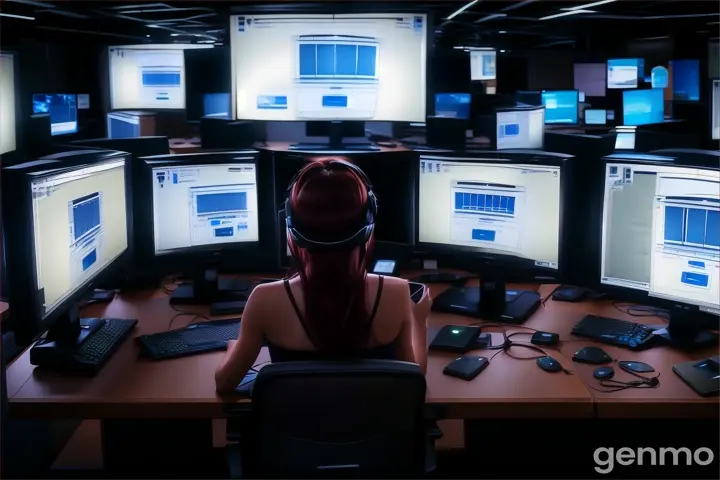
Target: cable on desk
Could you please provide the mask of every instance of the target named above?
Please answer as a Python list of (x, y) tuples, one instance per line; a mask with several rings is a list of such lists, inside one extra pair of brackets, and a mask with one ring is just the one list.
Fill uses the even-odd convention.
[(209, 317), (201, 313), (184, 311), (177, 308), (171, 304), (170, 306), (173, 310), (177, 312), (170, 320), (168, 326), (168, 330), (172, 329), (173, 322), (178, 318), (184, 316), (193, 316), (193, 318), (188, 322), (187, 326), (193, 323), (198, 319), (209, 320)]
[(645, 306), (619, 302), (613, 302), (613, 307), (620, 312), (633, 317), (653, 317), (661, 319), (665, 322), (669, 322), (669, 313), (667, 310), (655, 307)]

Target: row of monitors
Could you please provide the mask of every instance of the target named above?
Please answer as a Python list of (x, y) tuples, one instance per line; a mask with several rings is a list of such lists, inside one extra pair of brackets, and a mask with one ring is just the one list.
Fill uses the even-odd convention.
[[(466, 255), (465, 261), (479, 254), (509, 268), (557, 276), (569, 249), (592, 250), (592, 246), (568, 242), (569, 235), (597, 227), (601, 229), (600, 278), (603, 285), (643, 291), (653, 296), (710, 309), (720, 304), (720, 173), (719, 169), (681, 166), (672, 157), (607, 156), (601, 179), (601, 214), (568, 217), (572, 189), (578, 187), (572, 156), (539, 152), (487, 153), (413, 156), (399, 178), (409, 179), (411, 193), (381, 198), (378, 218), (408, 224), (414, 233), (413, 243), (427, 253)], [(273, 170), (292, 174), (303, 163), (259, 162), (255, 151), (191, 155), (169, 155), (131, 159), (126, 153), (104, 150), (79, 150), (58, 160), (49, 158), (3, 170), (4, 205), (14, 205), (3, 210), (12, 300), (22, 306), (42, 323), (70, 304), (102, 273), (123, 256), (139, 265), (161, 259), (174, 259), (175, 268), (188, 253), (205, 252), (212, 256), (225, 249), (247, 257), (285, 238), (283, 216), (274, 217), (281, 199), (263, 190), (286, 191), (272, 183), (284, 183), (285, 179), (263, 180), (262, 163), (274, 163)], [(267, 231), (262, 225), (269, 211), (274, 228)], [(367, 173), (378, 181), (387, 167)], [(287, 255), (285, 244), (281, 243), (280, 253)]]

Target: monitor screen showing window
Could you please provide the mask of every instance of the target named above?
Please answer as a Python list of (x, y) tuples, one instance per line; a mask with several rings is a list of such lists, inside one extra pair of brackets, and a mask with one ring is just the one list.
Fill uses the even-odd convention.
[(108, 50), (110, 76), (110, 109), (185, 109), (185, 71), (183, 50), (189, 48), (212, 48), (212, 45), (172, 44), (146, 44), (129, 46), (111, 46)]
[(673, 99), (681, 101), (691, 101), (695, 102), (700, 100), (700, 67), (699, 60), (692, 60), (674, 60), (671, 62), (672, 66), (672, 75)]
[(639, 78), (644, 76), (644, 61), (641, 59), (612, 59), (607, 61), (607, 89), (622, 89), (637, 88)]
[(496, 124), (497, 128), (496, 147), (498, 150), (507, 149), (542, 149), (544, 145), (544, 140), (545, 108), (536, 108), (534, 109), (521, 109), (509, 111), (500, 111), (496, 113)]
[(560, 212), (560, 168), (555, 166), (512, 164), (500, 164), (496, 161), (477, 159), (464, 159), (428, 156), (420, 156), (418, 230), (420, 243), (457, 247), (469, 247), (484, 252), (512, 256), (533, 261), (536, 266), (558, 269)]
[(377, 14), (299, 14), (230, 16), (233, 98), (236, 118), (251, 120), (343, 120), (424, 122), (426, 117), (426, 102), (427, 15), (422, 14), (381, 13)]
[(37, 279), (37, 286), (42, 298), (44, 317), (122, 254), (128, 248), (128, 231), (126, 207), (125, 160), (120, 159), (86, 167), (68, 172), (39, 176), (32, 181), (33, 223)]
[(584, 109), (585, 125), (605, 125), (607, 122), (607, 111), (603, 109)]
[(604, 195), (601, 276), (601, 283), (646, 291), (653, 296), (716, 309), (720, 303), (720, 171), (670, 165), (625, 163), (619, 160), (606, 165)]
[(496, 80), (496, 60), (497, 58), (495, 50), (473, 50), (470, 52), (471, 70), (471, 81), (486, 80)]
[(6, 53), (0, 53), (0, 155), (16, 150), (16, 129), (15, 78), (14, 55)]
[(545, 116), (545, 124), (578, 124), (579, 94), (577, 90), (557, 90), (551, 91), (542, 91), (542, 102), (546, 109)]
[(662, 89), (647, 89), (643, 90), (628, 90), (623, 92), (623, 124), (627, 126), (633, 126), (662, 123), (664, 120), (664, 93)]
[(152, 168), (155, 254), (164, 254), (189, 248), (241, 242), (255, 242), (259, 240), (256, 168), (254, 164), (181, 165)]
[(78, 133), (77, 106), (77, 98), (75, 94), (33, 94), (33, 114), (50, 114), (51, 136)]
[(435, 96), (435, 116), (444, 117), (466, 119), (470, 118), (471, 96), (469, 93), (437, 93)]

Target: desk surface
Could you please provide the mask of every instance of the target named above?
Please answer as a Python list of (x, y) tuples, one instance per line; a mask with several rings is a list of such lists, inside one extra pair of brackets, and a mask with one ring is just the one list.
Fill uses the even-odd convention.
[[(299, 142), (290, 142), (270, 141), (272, 142), (258, 143), (253, 146), (257, 149), (278, 152), (316, 153), (319, 154), (339, 154), (342, 152), (336, 151), (329, 152), (319, 151), (317, 152), (305, 150), (294, 150), (289, 147)], [(410, 150), (403, 146), (399, 142), (393, 141), (393, 143), (396, 143), (397, 147), (393, 148), (378, 146), (379, 150), (370, 151), (364, 150), (349, 150), (341, 153), (348, 153), (359, 154), (364, 153), (369, 154), (391, 152), (406, 152)], [(307, 144), (311, 142), (303, 142)]]
[[(702, 399), (673, 374), (671, 365), (692, 359), (685, 355), (662, 348), (639, 352), (602, 347), (620, 360), (627, 359), (646, 361), (662, 374), (658, 389), (634, 389), (612, 393), (600, 393), (587, 387), (596, 383), (591, 377), (592, 367), (574, 365), (570, 359), (575, 349), (593, 343), (570, 336), (571, 329), (585, 314), (592, 313), (618, 317), (625, 316), (606, 302), (574, 304), (548, 301), (524, 326), (559, 333), (563, 343), (556, 357), (577, 375), (551, 374), (541, 371), (533, 360), (520, 360), (501, 353), (481, 375), (469, 382), (443, 375), (441, 369), (457, 355), (431, 351), (428, 361), (428, 404), (444, 406), (443, 416), (448, 418), (531, 417), (552, 417), (589, 418), (597, 413), (604, 416), (625, 416), (718, 417), (718, 399)], [(25, 417), (102, 418), (221, 418), (225, 402), (249, 402), (245, 400), (218, 396), (215, 391), (214, 371), (223, 353), (213, 353), (157, 362), (139, 358), (139, 350), (135, 342), (126, 341), (95, 378), (74, 378), (36, 370), (29, 362), (29, 352), (25, 351), (7, 370), (8, 392), (12, 414)], [(171, 308), (164, 292), (158, 290), (123, 294), (107, 306), (91, 306), (83, 314), (99, 316), (137, 318), (139, 322), (134, 336), (168, 330), (169, 321), (178, 312)], [(429, 320), (429, 337), (442, 325), (474, 323), (470, 318), (433, 312)], [(178, 317), (171, 327), (180, 328), (193, 317)], [(269, 361), (268, 351), (264, 348), (257, 361), (258, 365)], [(539, 291), (544, 297), (552, 292), (553, 285), (543, 285)], [(528, 349), (516, 349), (515, 356), (534, 356)], [(185, 311), (205, 313), (208, 307), (181, 308)], [(491, 328), (493, 343), (500, 342), (499, 330)], [(447, 287), (433, 285), (430, 289), (435, 295)], [(703, 352), (698, 358), (710, 356), (713, 352)], [(490, 357), (493, 352), (477, 352)]]

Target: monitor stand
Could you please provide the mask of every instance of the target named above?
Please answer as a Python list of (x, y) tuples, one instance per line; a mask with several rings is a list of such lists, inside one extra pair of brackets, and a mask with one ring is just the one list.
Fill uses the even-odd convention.
[(329, 132), (329, 139), (328, 143), (304, 143), (290, 144), (289, 150), (320, 151), (381, 151), (380, 147), (376, 146), (369, 142), (361, 143), (343, 143), (343, 131), (342, 122), (330, 122)]
[(191, 282), (180, 283), (170, 294), (170, 303), (174, 305), (209, 304), (216, 302), (245, 301), (252, 290), (253, 286), (252, 282), (241, 279), (219, 279), (217, 269), (205, 269), (195, 274)]
[(681, 307), (677, 307), (670, 310), (670, 317), (667, 325), (658, 326), (658, 330), (654, 331), (654, 336), (659, 339), (661, 343), (680, 350), (696, 350), (711, 347), (717, 347), (719, 340), (718, 334), (712, 331), (712, 317), (697, 310)]
[(73, 354), (90, 336), (104, 325), (105, 320), (98, 318), (79, 318), (79, 307), (73, 307), (54, 321), (54, 325), (49, 329), (45, 338), (40, 340), (33, 345), (30, 351), (30, 358), (31, 364), (39, 366), (47, 365), (56, 366), (71, 363)]
[(440, 312), (457, 314), (474, 317), (484, 320), (515, 324), (522, 324), (537, 310), (541, 302), (541, 297), (536, 291), (506, 290), (505, 282), (487, 280), (481, 281), (481, 287), (451, 287), (433, 299), (432, 310)]

